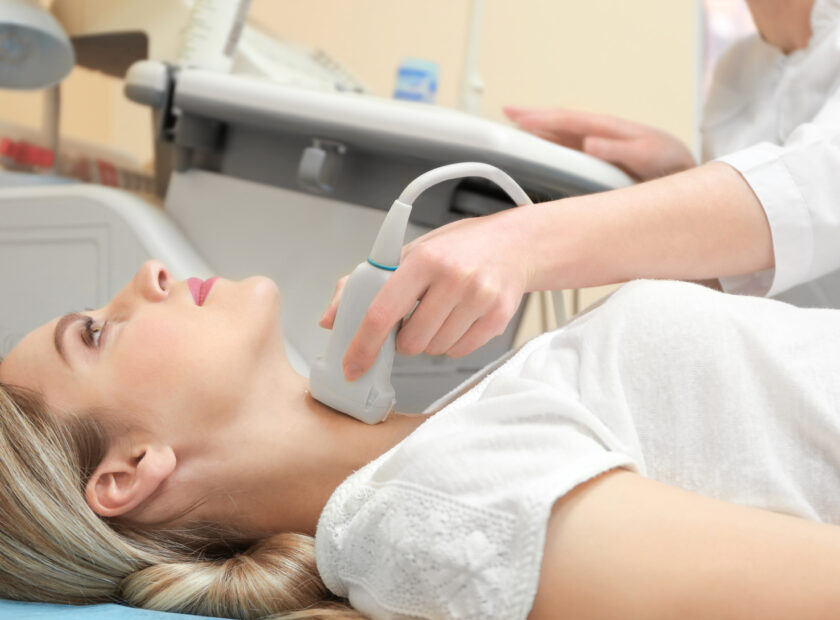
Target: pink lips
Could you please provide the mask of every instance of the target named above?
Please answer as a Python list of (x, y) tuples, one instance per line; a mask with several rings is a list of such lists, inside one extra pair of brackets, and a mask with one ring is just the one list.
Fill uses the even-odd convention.
[(196, 304), (199, 306), (203, 305), (210, 290), (218, 277), (213, 277), (203, 281), (198, 278), (189, 278), (186, 282)]

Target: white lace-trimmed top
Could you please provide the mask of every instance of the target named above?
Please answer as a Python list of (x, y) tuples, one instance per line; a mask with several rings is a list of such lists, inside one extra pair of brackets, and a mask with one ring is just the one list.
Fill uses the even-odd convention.
[(332, 495), (322, 513), (316, 535), (317, 568), (329, 589), (372, 618), (463, 618), (516, 620), (526, 618), (536, 594), (548, 518), (554, 502), (575, 486), (616, 466), (702, 494), (818, 520), (840, 522), (840, 369), (840, 311), (803, 310), (773, 300), (720, 294), (692, 284), (643, 281), (625, 286), (600, 307), (559, 330), (533, 340), (487, 375), (478, 385), (430, 418), (398, 445), (345, 480)]

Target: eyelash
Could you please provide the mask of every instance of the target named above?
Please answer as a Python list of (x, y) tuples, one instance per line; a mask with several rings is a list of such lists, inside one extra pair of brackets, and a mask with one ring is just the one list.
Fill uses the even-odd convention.
[(81, 337), (84, 344), (89, 348), (93, 348), (98, 347), (100, 335), (105, 324), (98, 326), (94, 329), (94, 321), (92, 317), (86, 317), (86, 319), (82, 326), (81, 333)]

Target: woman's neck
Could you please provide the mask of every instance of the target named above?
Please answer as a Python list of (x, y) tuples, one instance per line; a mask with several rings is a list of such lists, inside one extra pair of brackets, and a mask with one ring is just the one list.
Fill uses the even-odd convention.
[[(319, 516), (331, 494), (349, 475), (386, 452), (415, 430), (428, 416), (392, 413), (385, 422), (371, 426), (337, 412), (314, 399), (308, 391), (308, 381), (289, 369), (285, 369), (270, 387), (256, 389), (261, 395), (253, 405), (248, 423), (233, 423), (213, 451), (213, 462), (205, 458), (203, 470), (208, 481), (212, 480), (210, 496), (202, 510), (204, 518), (226, 521), (245, 531), (261, 535), (287, 531), (314, 534)], [(220, 489), (234, 489), (220, 495)]]
[[(291, 530), (313, 534), (320, 514), (331, 494), (348, 476), (391, 449), (415, 430), (428, 417), (421, 415), (407, 415), (393, 412), (383, 423), (372, 425), (366, 424), (339, 412), (321, 403), (312, 397), (306, 381), (297, 405), (310, 424), (308, 429), (303, 429), (303, 436), (314, 438), (318, 446), (307, 445), (302, 452), (302, 459), (308, 459), (308, 465), (303, 468), (301, 478), (280, 475), (297, 488), (292, 494), (298, 499), (295, 521), (301, 524)], [(278, 523), (287, 521), (292, 515), (286, 510), (276, 516)]]
[(758, 30), (763, 40), (769, 44), (780, 49), (785, 54), (807, 47), (812, 35), (811, 24), (811, 14), (815, 0), (747, 0), (748, 6)]

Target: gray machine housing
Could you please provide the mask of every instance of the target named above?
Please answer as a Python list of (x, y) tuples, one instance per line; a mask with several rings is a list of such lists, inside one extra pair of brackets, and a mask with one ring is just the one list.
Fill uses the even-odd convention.
[[(326, 333), (316, 322), (330, 298), (336, 281), (365, 257), (387, 209), (410, 181), (432, 168), (461, 161), (478, 161), (497, 166), (512, 176), (535, 202), (604, 190), (629, 184), (627, 175), (604, 163), (505, 126), (451, 110), (348, 93), (309, 91), (257, 79), (193, 70), (176, 70), (163, 64), (144, 60), (129, 71), (125, 90), (130, 98), (153, 107), (155, 128), (156, 178), (165, 203), (162, 209), (123, 192), (79, 184), (51, 186), (0, 187), (0, 260), (17, 268), (0, 270), (3, 311), (0, 321), (0, 354), (8, 350), (24, 332), (61, 313), (102, 305), (125, 284), (145, 258), (163, 259), (177, 278), (215, 274), (236, 279), (259, 273), (273, 277), (283, 294), (282, 317), (290, 360), (302, 375), (326, 346)], [(393, 377), (398, 410), (418, 411), (512, 347), (518, 316), (505, 333), (466, 358), (396, 356)], [(409, 239), (459, 218), (483, 215), (513, 206), (501, 191), (479, 178), (444, 183), (428, 191), (415, 203), (407, 235)]]

